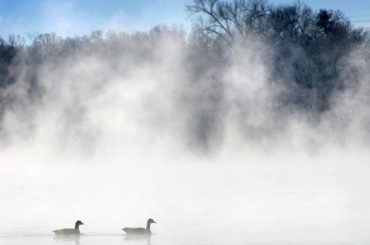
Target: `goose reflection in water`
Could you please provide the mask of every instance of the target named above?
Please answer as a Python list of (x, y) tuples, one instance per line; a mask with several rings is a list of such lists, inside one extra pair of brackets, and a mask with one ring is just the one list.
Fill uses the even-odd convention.
[(151, 240), (151, 235), (146, 234), (136, 235), (128, 235), (126, 234), (124, 238), (125, 242), (127, 242), (127, 244), (134, 245), (141, 245), (145, 244), (143, 243), (145, 240), (146, 245), (152, 245)]
[(66, 245), (69, 244), (74, 244), (72, 243), (73, 241), (75, 245), (80, 245), (80, 235), (58, 235), (60, 236), (55, 236), (54, 239), (58, 241), (61, 241), (66, 242)]

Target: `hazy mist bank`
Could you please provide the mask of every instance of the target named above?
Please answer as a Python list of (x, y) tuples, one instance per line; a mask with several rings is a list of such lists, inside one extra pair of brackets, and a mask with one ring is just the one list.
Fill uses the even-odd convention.
[(111, 31), (103, 32), (98, 31), (86, 36), (62, 39), (54, 34), (45, 34), (34, 37), (30, 45), (23, 45), (21, 40), (13, 37), (7, 42), (1, 39), (1, 74), (0, 105), (2, 146), (10, 146), (13, 141), (49, 142), (51, 147), (77, 149), (77, 152), (95, 152), (104, 150), (104, 146), (109, 145), (109, 150), (128, 142), (131, 147), (147, 142), (163, 146), (163, 141), (167, 141), (170, 145), (199, 152), (217, 152), (226, 147), (277, 149), (284, 146), (312, 151), (320, 149), (322, 144), (343, 146), (368, 145), (369, 91), (368, 69), (370, 57), (368, 33), (361, 29), (354, 28), (341, 12), (330, 10), (315, 11), (303, 4), (281, 5), (272, 5), (262, 0), (225, 3), (221, 1), (195, 0), (187, 9), (196, 16), (200, 16), (188, 33), (178, 27), (158, 26), (147, 32), (129, 33)]
[[(227, 148), (244, 150), (259, 149), (274, 151), (284, 148), (314, 152), (323, 147), (347, 147), (368, 146), (369, 131), (367, 125), (369, 118), (369, 80), (368, 71), (370, 54), (367, 47), (357, 46), (339, 61), (337, 79), (342, 88), (333, 90), (325, 98), (329, 103), (327, 109), (319, 110), (292, 101), (308, 89), (299, 89), (289, 80), (283, 80), (273, 72), (275, 52), (271, 45), (256, 37), (235, 42), (230, 48), (225, 47), (221, 58), (204, 49), (186, 41), (181, 30), (176, 29), (158, 28), (147, 34), (132, 35), (109, 33), (107, 37), (90, 37), (84, 46), (68, 51), (65, 46), (80, 39), (60, 40), (53, 36), (39, 37), (50, 43), (37, 50), (38, 62), (34, 62), (33, 46), (20, 54), (10, 71), (16, 74), (16, 80), (1, 89), (1, 139), (3, 147), (11, 147), (13, 143), (28, 144), (54, 149), (58, 152), (71, 150), (88, 155), (108, 150), (121, 152), (122, 147), (136, 147), (141, 148), (142, 144), (151, 144), (150, 150), (168, 143), (172, 148), (199, 152), (210, 151), (215, 154)], [(317, 89), (313, 87), (303, 98), (315, 103), (317, 98), (312, 97)], [(290, 71), (289, 66), (279, 72), (288, 77)]]

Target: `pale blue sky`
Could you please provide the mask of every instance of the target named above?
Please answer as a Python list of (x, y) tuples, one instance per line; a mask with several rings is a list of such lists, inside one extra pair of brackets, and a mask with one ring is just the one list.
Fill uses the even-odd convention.
[[(25, 35), (30, 35), (47, 32), (54, 32), (62, 36), (70, 36), (86, 34), (94, 30), (109, 29), (126, 30), (124, 31), (146, 30), (150, 27), (161, 23), (174, 24), (188, 26), (190, 21), (188, 15), (185, 11), (185, 4), (193, 2), (190, 0), (0, 0), (0, 35), (7, 35), (11, 33)], [(340, 9), (358, 25), (366, 26), (370, 26), (370, 0), (306, 0), (305, 3), (315, 9), (323, 8)], [(291, 0), (270, 0), (271, 3), (291, 3)]]

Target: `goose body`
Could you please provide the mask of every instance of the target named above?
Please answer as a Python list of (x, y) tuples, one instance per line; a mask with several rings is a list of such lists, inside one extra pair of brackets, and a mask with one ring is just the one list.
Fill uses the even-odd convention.
[(75, 224), (75, 228), (65, 228), (57, 230), (52, 231), (57, 235), (80, 235), (79, 225), (80, 227), (80, 225), (84, 225), (84, 223), (82, 223), (79, 219)]
[(157, 223), (152, 219), (148, 219), (146, 228), (136, 228), (126, 227), (121, 230), (125, 231), (127, 235), (147, 235), (151, 234), (151, 231), (150, 227), (152, 223)]

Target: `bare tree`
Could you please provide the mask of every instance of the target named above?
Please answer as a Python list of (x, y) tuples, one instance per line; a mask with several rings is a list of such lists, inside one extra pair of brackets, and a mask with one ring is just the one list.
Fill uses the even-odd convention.
[(231, 2), (228, 2), (216, 0), (194, 0), (193, 5), (187, 5), (187, 10), (191, 13), (196, 14), (207, 15), (207, 20), (200, 25), (204, 31), (215, 35), (224, 39), (228, 42), (232, 41), (236, 34), (244, 37), (259, 25), (260, 25), (263, 18), (268, 12), (268, 7), (266, 1), (262, 0), (235, 0)]

